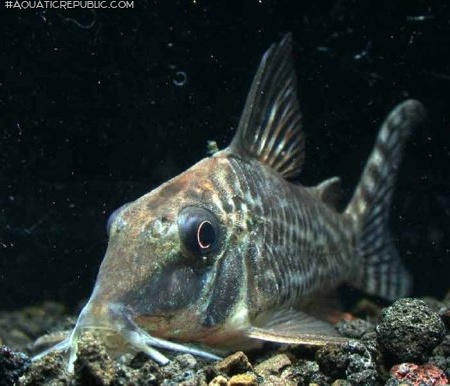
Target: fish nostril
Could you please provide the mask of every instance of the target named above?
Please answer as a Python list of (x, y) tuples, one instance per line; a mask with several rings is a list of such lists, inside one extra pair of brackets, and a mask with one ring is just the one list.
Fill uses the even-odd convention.
[(158, 218), (154, 220), (150, 223), (149, 230), (149, 232), (152, 238), (160, 238), (167, 234), (171, 225), (170, 221), (165, 217), (162, 218)]

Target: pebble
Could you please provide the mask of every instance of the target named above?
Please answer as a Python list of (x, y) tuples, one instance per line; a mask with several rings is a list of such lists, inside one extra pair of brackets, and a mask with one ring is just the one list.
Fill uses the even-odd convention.
[(263, 375), (263, 376), (279, 374), (283, 369), (291, 365), (291, 361), (286, 354), (278, 354), (258, 364), (255, 368), (256, 373)]
[(241, 374), (233, 376), (230, 379), (227, 386), (257, 386), (258, 382), (256, 375), (255, 375), (251, 373), (246, 373), (248, 374)]
[(216, 363), (214, 367), (217, 371), (225, 374), (231, 376), (248, 372), (253, 370), (252, 366), (249, 361), (246, 355), (241, 351), (239, 351), (225, 358), (221, 361)]
[(228, 382), (228, 379), (225, 377), (221, 375), (219, 375), (215, 377), (209, 382), (208, 386), (227, 386)]
[(377, 339), (381, 348), (386, 355), (392, 359), (394, 363), (409, 362), (423, 362), (428, 358), (432, 350), (441, 343), (445, 335), (445, 326), (437, 313), (424, 302), (418, 299), (405, 298), (397, 301), (391, 306), (383, 310), (380, 321), (376, 329), (377, 335)]
[(346, 380), (340, 379), (338, 379), (334, 381), (331, 385), (332, 386), (352, 386), (351, 383)]
[(393, 366), (390, 372), (392, 378), (387, 383), (389, 386), (407, 382), (413, 386), (431, 385), (436, 386), (440, 386), (447, 385), (449, 381), (445, 374), (445, 372), (436, 366), (430, 364), (418, 365), (411, 363), (403, 363), (398, 365)]
[(81, 384), (100, 386), (106, 386), (110, 384), (114, 376), (114, 363), (107, 353), (103, 342), (97, 339), (90, 332), (86, 332), (80, 339), (77, 359), (74, 364), (74, 375), (75, 381)]
[(444, 339), (433, 351), (433, 355), (438, 355), (450, 358), (450, 334), (447, 334)]
[(376, 384), (377, 378), (377, 374), (375, 364), (371, 354), (367, 347), (361, 343), (356, 341), (352, 341), (341, 346), (327, 345), (320, 349), (316, 355), (316, 360), (320, 368), (321, 372), (333, 379), (345, 379), (353, 385), (372, 385)]
[(296, 380), (299, 385), (317, 384), (321, 386), (329, 385), (331, 380), (324, 374), (320, 372), (319, 366), (315, 361), (300, 360), (293, 369), (293, 371), (290, 378)]
[(339, 322), (336, 327), (337, 330), (342, 336), (354, 339), (359, 339), (365, 334), (373, 331), (375, 326), (371, 323), (362, 319), (356, 319), (352, 320), (344, 320)]
[(24, 354), (20, 352), (15, 352), (10, 349), (6, 347), (0, 347), (0, 386), (7, 385), (13, 385), (18, 384), (19, 378), (31, 364), (30, 359)]
[(333, 379), (345, 378), (345, 372), (349, 364), (350, 359), (348, 355), (343, 351), (341, 347), (334, 345), (326, 345), (317, 351), (316, 356), (316, 360), (319, 365), (321, 371), (325, 374), (329, 376)]
[(209, 382), (208, 386), (258, 386), (258, 380), (256, 375), (252, 373), (246, 373), (244, 374), (240, 374), (232, 376), (229, 380), (223, 375), (219, 375), (214, 378)]

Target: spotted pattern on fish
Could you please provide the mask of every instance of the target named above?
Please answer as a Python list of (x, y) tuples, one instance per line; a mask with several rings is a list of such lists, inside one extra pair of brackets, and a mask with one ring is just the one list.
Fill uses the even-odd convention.
[[(240, 159), (231, 157), (227, 172), (229, 179), (215, 180), (216, 190), (224, 194), (223, 200), (231, 204), (231, 213), (239, 213), (239, 218), (235, 220), (241, 229), (243, 235), (240, 240), (239, 251), (246, 262), (247, 280), (254, 282), (248, 286), (255, 289), (248, 294), (248, 300), (253, 313), (270, 306), (281, 305), (294, 305), (303, 297), (326, 285), (330, 277), (335, 276), (342, 282), (342, 277), (351, 273), (354, 262), (346, 257), (353, 252), (351, 222), (331, 211), (328, 207), (316, 202), (311, 190), (287, 182), (280, 185), (279, 178), (270, 168), (251, 162), (244, 162)], [(265, 240), (264, 251), (251, 243), (261, 239)], [(235, 206), (234, 202), (239, 202), (239, 207)]]

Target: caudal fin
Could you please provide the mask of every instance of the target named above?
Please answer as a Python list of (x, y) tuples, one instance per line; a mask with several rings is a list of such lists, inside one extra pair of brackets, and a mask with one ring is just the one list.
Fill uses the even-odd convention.
[(357, 244), (358, 252), (362, 258), (363, 264), (362, 277), (358, 278), (358, 286), (367, 292), (376, 295), (392, 300), (407, 295), (411, 286), (411, 278), (400, 259), (389, 232), (389, 213), (395, 181), (404, 146), (408, 137), (412, 131), (424, 118), (426, 114), (423, 106), (420, 102), (413, 100), (407, 100), (399, 105), (388, 115), (381, 128), (373, 150), (364, 170), (356, 190), (344, 214), (353, 218), (357, 225), (359, 232)]

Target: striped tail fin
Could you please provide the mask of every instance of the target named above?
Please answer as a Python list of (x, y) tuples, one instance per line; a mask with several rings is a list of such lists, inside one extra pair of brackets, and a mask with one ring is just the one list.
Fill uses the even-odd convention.
[(407, 295), (411, 286), (411, 278), (400, 259), (389, 232), (389, 213), (397, 172), (405, 143), (412, 130), (423, 120), (426, 114), (423, 106), (420, 102), (413, 100), (407, 100), (396, 107), (388, 116), (381, 128), (373, 150), (354, 194), (345, 212), (349, 216), (355, 220), (359, 231), (357, 241), (358, 252), (361, 256), (363, 265), (362, 274), (356, 285), (369, 293), (392, 300)]

